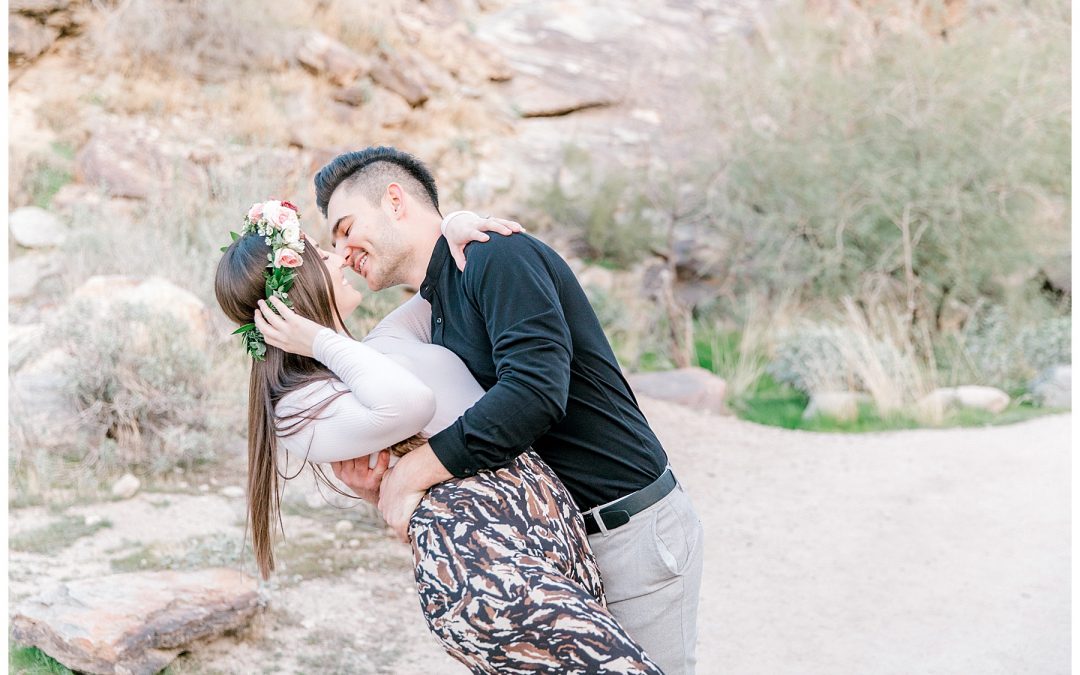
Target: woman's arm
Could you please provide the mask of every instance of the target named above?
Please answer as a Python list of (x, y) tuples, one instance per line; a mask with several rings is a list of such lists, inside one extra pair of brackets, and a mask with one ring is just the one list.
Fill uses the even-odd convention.
[[(436, 412), (433, 391), (407, 369), (371, 347), (342, 336), (299, 315), (274, 297), (270, 301), (278, 313), (270, 311), (262, 300), (254, 319), (269, 344), (292, 352), (311, 355), (329, 368), (348, 389), (349, 394), (337, 397), (314, 419), (292, 429), (295, 433), (282, 437), (288, 451), (316, 462), (328, 462), (363, 456), (390, 446), (420, 432)], [(278, 405), (278, 416), (283, 417), (310, 409), (343, 389), (340, 383), (325, 381), (311, 384), (286, 396)], [(291, 433), (286, 421), (282, 433)]]
[(448, 243), (451, 255), (460, 271), (464, 270), (466, 259), (464, 251), (466, 246), (473, 241), (486, 242), (490, 237), (484, 231), (495, 231), (505, 236), (525, 230), (518, 222), (504, 219), (480, 216), (472, 212), (466, 211), (456, 211), (446, 215), (441, 224), (441, 230)]
[[(435, 413), (434, 393), (408, 370), (372, 348), (323, 328), (314, 341), (314, 357), (336, 374), (342, 382), (328, 381), (314, 383), (284, 397), (277, 407), (278, 418), (310, 410), (346, 387), (349, 392), (334, 399), (316, 418), (304, 421), (298, 419), (278, 422), (283, 434), (280, 440), (290, 454), (318, 463), (344, 460), (374, 453), (408, 438), (421, 431)], [(290, 434), (289, 425), (296, 423), (296, 432)]]

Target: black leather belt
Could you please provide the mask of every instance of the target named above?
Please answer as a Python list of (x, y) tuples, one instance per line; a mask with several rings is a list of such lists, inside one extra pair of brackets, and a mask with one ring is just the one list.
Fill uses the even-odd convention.
[[(615, 529), (629, 522), (632, 516), (654, 504), (668, 495), (676, 485), (676, 479), (669, 467), (659, 478), (649, 485), (600, 509), (598, 514), (607, 530)], [(587, 534), (591, 535), (603, 531), (593, 515), (598, 512), (594, 509), (583, 513)]]

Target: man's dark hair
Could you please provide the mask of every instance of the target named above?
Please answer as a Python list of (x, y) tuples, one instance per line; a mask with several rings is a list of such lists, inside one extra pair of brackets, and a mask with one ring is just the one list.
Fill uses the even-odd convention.
[(378, 205), (387, 184), (397, 182), (415, 197), (421, 200), (425, 195), (437, 213), (439, 209), (437, 189), (433, 175), (421, 161), (407, 153), (392, 147), (378, 146), (339, 155), (323, 167), (315, 177), (316, 203), (323, 216), (327, 215), (328, 202), (336, 189), (343, 185), (350, 190), (359, 189), (372, 205)]

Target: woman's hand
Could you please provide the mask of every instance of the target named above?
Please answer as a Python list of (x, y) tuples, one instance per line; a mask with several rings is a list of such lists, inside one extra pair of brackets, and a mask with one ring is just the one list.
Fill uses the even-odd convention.
[(378, 504), (382, 479), (389, 467), (390, 451), (384, 450), (379, 452), (375, 468), (370, 466), (369, 456), (330, 463), (336, 477), (363, 500), (373, 505)]
[[(313, 353), (313, 344), (317, 333), (326, 327), (297, 314), (276, 297), (272, 297), (268, 300), (258, 300), (259, 309), (254, 314), (254, 322), (268, 344), (287, 352), (312, 357)], [(268, 301), (278, 312), (277, 314), (267, 305)]]
[(464, 250), (466, 245), (473, 241), (486, 242), (490, 238), (486, 231), (493, 231), (503, 235), (510, 235), (525, 230), (520, 224), (514, 221), (492, 217), (488, 218), (482, 217), (470, 212), (463, 211), (453, 215), (446, 225), (444, 235), (450, 248), (450, 252), (459, 270), (463, 272), (466, 261)]

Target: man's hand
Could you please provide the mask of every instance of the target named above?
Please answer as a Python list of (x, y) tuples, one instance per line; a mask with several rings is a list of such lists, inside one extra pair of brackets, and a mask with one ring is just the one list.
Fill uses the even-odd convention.
[(485, 232), (492, 231), (505, 236), (524, 231), (524, 227), (515, 221), (499, 218), (479, 216), (470, 212), (460, 212), (452, 217), (447, 223), (444, 235), (447, 241), (451, 254), (459, 271), (463, 271), (466, 263), (465, 246), (473, 241), (486, 242), (491, 237)]
[[(313, 345), (316, 335), (324, 326), (299, 315), (276, 297), (272, 297), (267, 300), (259, 300), (257, 309), (254, 315), (254, 322), (268, 345), (278, 347), (284, 351), (310, 357), (313, 356)], [(279, 313), (275, 313), (267, 303), (272, 305)]]
[(429, 487), (453, 477), (443, 466), (429, 445), (425, 444), (402, 457), (395, 466), (384, 476), (378, 503), (379, 510), (389, 526), (402, 541), (408, 542), (408, 528), (411, 517)]
[(337, 478), (362, 499), (374, 505), (379, 503), (381, 483), (389, 467), (390, 451), (384, 450), (379, 452), (375, 467), (370, 467), (369, 457), (365, 456), (331, 463), (333, 472)]

